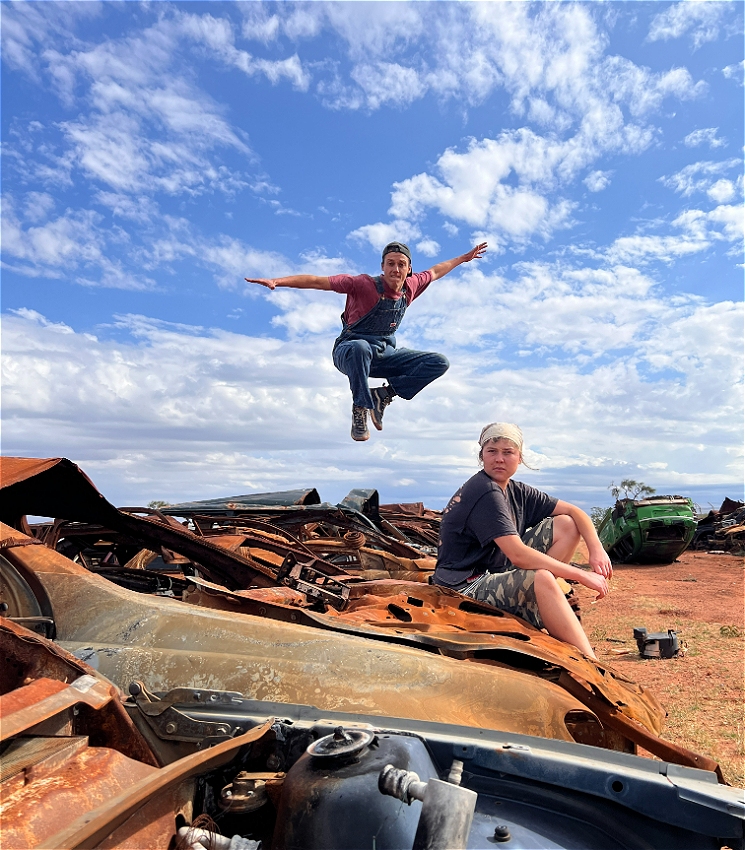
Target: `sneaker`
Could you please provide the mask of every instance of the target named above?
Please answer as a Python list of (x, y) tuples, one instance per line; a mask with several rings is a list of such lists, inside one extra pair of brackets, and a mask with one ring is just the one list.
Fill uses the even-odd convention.
[(358, 441), (365, 441), (369, 439), (369, 431), (367, 425), (367, 408), (353, 406), (352, 411), (352, 424), (351, 435), (353, 440)]
[(371, 394), (373, 401), (373, 407), (370, 412), (372, 422), (375, 428), (380, 431), (383, 427), (383, 416), (386, 408), (391, 402), (395, 396), (389, 386), (386, 386), (371, 389)]

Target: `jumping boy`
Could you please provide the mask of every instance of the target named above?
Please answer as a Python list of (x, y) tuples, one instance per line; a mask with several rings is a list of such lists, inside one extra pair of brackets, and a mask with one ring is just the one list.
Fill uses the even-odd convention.
[[(333, 362), (337, 369), (348, 377), (353, 398), (351, 437), (362, 442), (369, 438), (367, 419), (368, 410), (375, 429), (382, 430), (384, 410), (397, 395), (409, 400), (449, 368), (448, 360), (441, 354), (396, 348), (395, 334), (409, 305), (434, 281), (443, 277), (459, 265), (483, 257), (488, 243), (482, 243), (463, 255), (437, 264), (427, 271), (412, 273), (410, 248), (402, 242), (391, 242), (383, 249), (381, 266), (382, 274), (374, 277), (365, 274), (353, 276), (344, 274), (327, 277), (302, 274), (273, 279), (244, 279), (273, 290), (277, 287), (326, 290), (342, 293), (347, 296), (342, 318), (342, 330), (333, 347)], [(370, 377), (387, 379), (387, 385), (370, 389), (368, 383)]]

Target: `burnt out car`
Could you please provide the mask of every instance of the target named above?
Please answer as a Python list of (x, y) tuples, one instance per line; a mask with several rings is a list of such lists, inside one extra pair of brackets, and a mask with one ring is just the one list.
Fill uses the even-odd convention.
[(383, 850), (462, 850), (495, 846), (625, 850), (742, 848), (745, 811), (740, 790), (721, 785), (710, 772), (567, 742), (452, 724), (322, 710), (310, 706), (249, 699), (239, 693), (187, 687), (156, 695), (137, 680), (130, 684), (128, 698), (92, 668), (51, 641), (0, 616), (0, 703), (2, 842), (6, 850), (94, 848), (183, 850), (352, 850), (374, 847)]
[[(367, 581), (340, 568), (268, 516), (252, 520), (261, 531), (259, 548), (245, 525), (210, 534), (191, 516), (178, 520), (161, 512), (115, 509), (70, 460), (4, 459), (0, 494), (2, 603), (7, 616), (50, 638), (85, 661), (124, 691), (136, 680), (150, 693), (167, 693), (180, 688), (239, 693), (245, 699), (263, 703), (311, 706), (317, 711), (442, 723), (585, 744), (632, 754), (638, 745), (668, 762), (715, 771), (715, 762), (659, 738), (665, 712), (651, 693), (611, 669), (514, 617), (445, 589), (423, 583), (391, 579)], [(25, 515), (57, 517), (32, 534)]]

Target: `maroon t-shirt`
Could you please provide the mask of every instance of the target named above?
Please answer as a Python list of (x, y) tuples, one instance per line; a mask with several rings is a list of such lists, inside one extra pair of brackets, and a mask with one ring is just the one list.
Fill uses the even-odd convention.
[[(331, 290), (347, 295), (344, 313), (344, 319), (347, 325), (351, 325), (372, 310), (380, 298), (376, 288), (374, 278), (365, 274), (355, 276), (343, 274), (328, 277)], [(431, 271), (419, 272), (408, 277), (401, 292), (396, 293), (384, 284), (384, 296), (393, 300), (397, 300), (405, 294), (409, 304), (427, 288), (432, 279)]]

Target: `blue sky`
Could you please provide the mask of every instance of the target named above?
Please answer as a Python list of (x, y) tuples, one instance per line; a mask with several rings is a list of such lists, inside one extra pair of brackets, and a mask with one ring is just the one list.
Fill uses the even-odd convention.
[[(703, 506), (742, 495), (743, 4), (739, 2), (625, 3), (168, 3), (22, 2), (2, 4), (2, 183), (3, 453), (73, 458), (117, 504), (208, 497), (312, 485), (333, 502), (354, 487), (377, 487), (384, 501), (419, 501), (438, 508), (476, 468), (477, 436), (485, 423), (503, 419), (522, 425), (536, 471), (521, 478), (584, 507), (611, 503), (607, 485), (632, 476), (664, 492), (690, 495)], [(408, 311), (398, 344), (446, 353), (452, 369), (412, 401), (390, 406), (384, 431), (361, 445), (349, 440), (351, 402), (346, 380), (330, 363), (343, 297), (327, 292), (268, 291), (243, 283), (244, 276), (377, 271), (380, 248), (393, 237), (411, 243), (417, 271), (488, 240), (489, 255), (435, 283)]]

